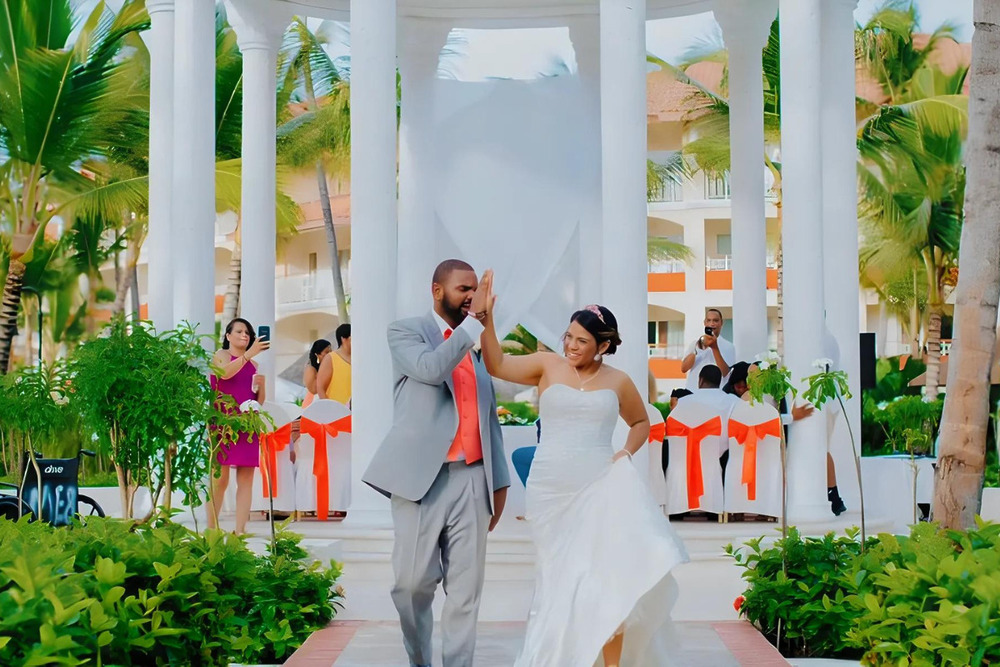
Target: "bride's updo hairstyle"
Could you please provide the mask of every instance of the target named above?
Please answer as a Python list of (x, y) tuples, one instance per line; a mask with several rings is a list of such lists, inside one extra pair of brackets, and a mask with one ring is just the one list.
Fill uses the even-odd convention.
[(615, 353), (618, 346), (622, 343), (617, 330), (617, 321), (611, 310), (599, 305), (590, 305), (572, 314), (570, 322), (575, 322), (589, 332), (596, 340), (598, 347), (603, 343), (609, 343), (609, 347), (603, 354), (610, 355)]

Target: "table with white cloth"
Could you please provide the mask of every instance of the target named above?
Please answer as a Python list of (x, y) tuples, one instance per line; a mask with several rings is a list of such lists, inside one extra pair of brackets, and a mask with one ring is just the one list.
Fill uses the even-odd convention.
[(914, 515), (919, 519), (921, 512), (914, 504), (930, 504), (933, 498), (935, 457), (912, 457), (906, 453), (882, 456), (862, 456), (861, 464), (865, 495), (866, 514), (891, 519), (896, 529), (901, 530), (914, 522)]

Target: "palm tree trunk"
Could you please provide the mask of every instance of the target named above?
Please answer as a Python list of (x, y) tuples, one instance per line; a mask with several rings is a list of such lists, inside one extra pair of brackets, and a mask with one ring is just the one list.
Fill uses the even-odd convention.
[(9, 369), (13, 344), (13, 340), (18, 334), (17, 319), (21, 298), (23, 283), (26, 267), (19, 259), (12, 258), (9, 263), (7, 276), (4, 287), (2, 301), (0, 301), (0, 375), (7, 373)]
[(242, 252), (240, 243), (235, 243), (231, 258), (223, 309), (222, 322), (228, 322), (237, 316), (239, 309), (239, 297), (241, 286), (242, 260)]
[(942, 317), (940, 305), (931, 305), (928, 317), (927, 334), (927, 352), (926, 371), (925, 400), (932, 401), (938, 397), (940, 379), (941, 335)]
[(316, 168), (320, 199), (331, 262), (331, 267), (335, 294), (338, 310), (338, 323), (346, 323), (350, 321), (346, 303), (346, 297), (340, 264), (339, 251), (334, 225), (326, 174), (322, 162), (317, 162)]
[(967, 190), (959, 260), (961, 268), (955, 294), (955, 344), (951, 357), (950, 382), (942, 418), (933, 510), (935, 520), (948, 529), (970, 528), (980, 507), (989, 414), (989, 377), (995, 345), (998, 303), (1000, 295), (1000, 190), (996, 186), (1000, 178), (1000, 3), (995, 0), (976, 0), (973, 9), (974, 34), (972, 44), (972, 91), (969, 97), (969, 134), (966, 146)]
[[(133, 262), (131, 266), (130, 272), (132, 276), (130, 289), (131, 299), (132, 315), (133, 321), (139, 321), (141, 308), (140, 299), (137, 262)], [(138, 257), (138, 250), (136, 250), (136, 257)]]
[[(347, 310), (346, 299), (339, 259), (339, 250), (335, 232), (326, 172), (321, 159), (316, 162), (317, 182), (331, 262), (331, 268), (338, 311), (338, 320), (340, 324), (349, 322), (349, 315)], [(304, 82), (310, 110), (315, 111), (319, 108), (308, 58), (304, 64), (303, 70)]]
[(137, 262), (138, 249), (133, 249), (131, 242), (126, 251), (126, 257), (124, 270), (119, 265), (116, 257), (116, 296), (113, 308), (113, 314), (118, 314), (124, 311), (126, 298), (133, 285), (134, 275), (133, 270)]

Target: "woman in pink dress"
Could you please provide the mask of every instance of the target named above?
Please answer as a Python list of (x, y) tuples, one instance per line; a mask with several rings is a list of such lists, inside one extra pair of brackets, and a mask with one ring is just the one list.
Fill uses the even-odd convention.
[[(212, 385), (217, 390), (232, 397), (238, 406), (249, 400), (254, 400), (261, 404), (265, 401), (265, 377), (256, 374), (257, 364), (251, 359), (271, 346), (269, 340), (257, 340), (252, 325), (244, 319), (236, 318), (226, 326), (222, 348), (214, 354), (213, 365), (220, 370), (219, 376), (212, 376)], [(217, 461), (221, 467), (221, 475), (214, 482), (213, 503), (209, 502), (208, 523), (210, 528), (218, 528), (218, 511), (228, 486), (231, 468), (236, 468), (236, 534), (243, 534), (249, 517), (254, 473), (259, 461), (259, 444), (256, 434), (239, 433), (236, 442), (220, 442)]]

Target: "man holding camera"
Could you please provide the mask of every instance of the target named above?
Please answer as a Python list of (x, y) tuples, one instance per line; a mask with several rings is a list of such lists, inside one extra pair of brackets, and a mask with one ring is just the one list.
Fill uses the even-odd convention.
[(736, 362), (735, 349), (731, 342), (721, 337), (721, 332), (724, 320), (721, 311), (715, 308), (711, 308), (706, 311), (704, 323), (704, 334), (697, 339), (691, 346), (683, 359), (681, 370), (687, 374), (686, 387), (692, 391), (698, 390), (699, 375), (703, 367), (707, 365), (716, 365), (720, 370), (724, 379), (728, 376), (731, 364)]

